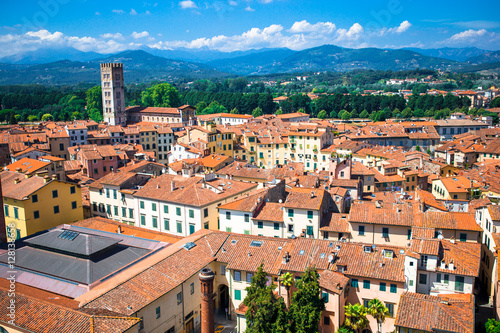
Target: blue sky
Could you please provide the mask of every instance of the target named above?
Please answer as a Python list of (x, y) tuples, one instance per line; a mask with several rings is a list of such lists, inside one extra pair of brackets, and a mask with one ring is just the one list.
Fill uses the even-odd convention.
[(243, 50), (266, 47), (286, 47), (297, 50), (325, 44), (333, 44), (346, 47), (385, 47), (389, 48), (412, 47), (428, 48), (473, 46), (491, 50), (500, 50), (500, 1), (415, 1), (392, 0), (376, 1), (359, 0), (355, 1), (319, 0), (294, 1), (290, 0), (225, 0), (221, 1), (201, 0), (164, 1), (154, 0), (139, 1), (123, 0), (26, 0), (22, 2), (4, 1), (0, 5), (0, 57), (48, 46), (70, 46), (83, 51), (110, 53), (147, 46), (161, 49), (190, 48), (206, 48), (223, 51)]

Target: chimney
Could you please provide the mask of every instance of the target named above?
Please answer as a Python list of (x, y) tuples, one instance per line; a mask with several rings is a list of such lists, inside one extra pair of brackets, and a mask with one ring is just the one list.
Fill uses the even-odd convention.
[(121, 226), (119, 224), (117, 231), (118, 234), (121, 234), (122, 232)]
[(290, 256), (289, 252), (287, 251), (283, 257), (283, 259), (282, 263), (285, 264), (289, 262)]
[(452, 259), (449, 264), (449, 270), (454, 270), (454, 263)]
[(174, 191), (175, 189), (175, 181), (171, 181), (171, 191)]
[(19, 180), (21, 179), (17, 178), (14, 180), (15, 184), (17, 184), (21, 181)]
[(46, 183), (50, 181), (50, 177), (47, 175), (46, 175), (42, 178), (44, 178), (44, 183)]
[(199, 276), (201, 287), (201, 333), (214, 333), (214, 310), (213, 289), (213, 285), (214, 275), (213, 271), (209, 268), (203, 268), (200, 273)]

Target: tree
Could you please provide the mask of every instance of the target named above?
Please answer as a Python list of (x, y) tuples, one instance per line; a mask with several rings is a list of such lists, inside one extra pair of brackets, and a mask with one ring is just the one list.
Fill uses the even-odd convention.
[(380, 300), (376, 299), (373, 299), (369, 301), (368, 306), (368, 313), (375, 319), (376, 319), (378, 326), (378, 331), (382, 333), (382, 323), (385, 321), (386, 317), (390, 315), (390, 314), (387, 308)]
[(290, 308), (290, 297), (291, 299), (290, 291), (292, 284), (293, 286), (294, 279), (293, 274), (289, 272), (287, 272), (283, 274), (280, 279), (282, 284), (285, 288), (287, 292), (287, 308)]
[(15, 112), (13, 111), (12, 110), (9, 114), (9, 124), (16, 124), (18, 123)]
[(85, 96), (86, 94), (86, 100), (87, 110), (96, 109), (101, 112), (102, 112), (102, 91), (101, 86), (94, 86), (86, 91)]
[(98, 123), (102, 122), (103, 120), (103, 113), (96, 109), (91, 109), (88, 113), (89, 118), (93, 120)]
[(345, 325), (343, 325), (335, 332), (338, 333), (353, 333), (353, 332), (350, 328)]
[(416, 151), (420, 151), (421, 149), (419, 145), (417, 145), (415, 149)]
[(233, 108), (230, 112), (230, 114), (239, 114), (239, 112), (237, 108)]
[(288, 325), (288, 321), (285, 303), (282, 298), (273, 293), (273, 290), (276, 286), (272, 284), (268, 286), (267, 283), (268, 279), (267, 274), (263, 269), (263, 263), (261, 263), (255, 275), (252, 277), (250, 286), (246, 288), (247, 294), (243, 302), (248, 308), (245, 314), (247, 327), (246, 332), (251, 333), (283, 332), (287, 331)]
[(181, 100), (178, 91), (171, 85), (167, 83), (160, 83), (152, 86), (141, 93), (141, 101), (144, 106), (159, 107), (179, 107), (181, 104)]
[(195, 105), (196, 109), (196, 112), (199, 114), (203, 114), (205, 109), (206, 109), (208, 105), (207, 104), (205, 101), (201, 101)]
[(205, 114), (206, 114), (227, 113), (227, 109), (217, 101), (212, 101), (209, 106), (204, 109), (202, 113)]
[(283, 113), (282, 109), (278, 109), (275, 114), (278, 115), (284, 114)]
[(369, 114), (367, 110), (365, 109), (364, 109), (359, 116), (361, 118), (365, 119), (369, 117)]
[(492, 318), (489, 318), (485, 324), (486, 332), (487, 333), (500, 333), (500, 321), (498, 321)]
[(30, 122), (34, 122), (38, 120), (38, 116), (36, 115), (29, 115), (28, 117), (28, 121)]
[(263, 115), (262, 109), (259, 107), (255, 108), (252, 112), (252, 116), (255, 118), (259, 117)]
[(347, 120), (351, 119), (351, 113), (347, 111), (345, 111), (342, 115), (342, 120)]
[(319, 323), (321, 318), (321, 314), (325, 307), (325, 303), (324, 299), (320, 298), (319, 275), (315, 268), (312, 267), (308, 267), (300, 279), (296, 283), (297, 291), (294, 292), (289, 311), (289, 316), (291, 320), (290, 332), (298, 332), (309, 333), (317, 332)]
[(54, 118), (52, 114), (44, 114), (41, 119), (41, 121), (52, 121)]
[(492, 108), (496, 107), (500, 107), (500, 96), (498, 97), (496, 97), (491, 101), (490, 106)]
[(326, 119), (327, 117), (328, 116), (326, 111), (325, 110), (321, 110), (318, 114), (318, 118), (321, 119)]
[(344, 306), (345, 310), (345, 325), (355, 331), (361, 330), (366, 327), (369, 323), (367, 316), (367, 309), (363, 305), (356, 303), (358, 304), (351, 304)]

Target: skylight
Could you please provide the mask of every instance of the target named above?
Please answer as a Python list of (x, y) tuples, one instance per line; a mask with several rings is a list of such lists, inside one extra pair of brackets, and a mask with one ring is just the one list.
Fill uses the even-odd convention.
[(64, 230), (58, 237), (58, 238), (73, 241), (79, 234), (80, 233), (68, 230)]
[(252, 241), (250, 244), (250, 246), (255, 247), (261, 247), (263, 243), (262, 241)]
[(189, 242), (185, 244), (181, 247), (189, 251), (191, 249), (195, 247), (197, 245), (193, 242)]
[(304, 250), (300, 250), (299, 253), (299, 255), (303, 255), (304, 254)]

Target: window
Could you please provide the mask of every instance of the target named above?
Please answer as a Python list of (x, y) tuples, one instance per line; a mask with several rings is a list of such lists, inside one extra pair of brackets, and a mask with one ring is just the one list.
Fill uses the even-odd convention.
[(193, 234), (195, 231), (195, 225), (193, 224), (189, 224), (189, 234)]
[(169, 219), (164, 219), (164, 230), (170, 230)]
[(308, 219), (312, 219), (313, 217), (313, 211), (308, 211), (307, 213), (307, 217)]
[(368, 280), (364, 280), (363, 283), (363, 288), (366, 289), (370, 289), (370, 281)]
[(263, 228), (263, 222), (260, 222), (259, 220), (258, 224), (258, 228), (261, 229)]
[(226, 218), (227, 220), (231, 220), (231, 213), (230, 212), (226, 212)]
[(34, 219), (38, 219), (40, 216), (38, 209), (37, 211), (34, 211)]
[(126, 218), (126, 208), (124, 207), (122, 207), (122, 217), (125, 218)]
[(152, 203), (152, 211), (155, 211), (156, 213), (157, 207), (156, 203)]
[(140, 222), (142, 226), (145, 226), (146, 224), (146, 216), (143, 214), (141, 214), (140, 218)]
[(164, 213), (167, 214), (168, 214), (168, 205), (164, 205)]
[(247, 283), (251, 283), (251, 280), (253, 276), (253, 273), (247, 272), (246, 275), (246, 281)]
[(189, 218), (194, 218), (194, 210), (190, 209), (189, 210)]
[(180, 207), (176, 207), (176, 214), (177, 216), (181, 216), (181, 208)]
[(140, 331), (144, 329), (144, 321), (142, 316), (140, 319), (140, 321), (138, 326), (138, 330)]
[(177, 231), (178, 233), (182, 233), (182, 222), (178, 221), (177, 220), (176, 225)]
[(18, 208), (16, 207), (14, 207), (14, 218), (19, 219), (19, 217)]
[(71, 202), (71, 205), (72, 209), (76, 209), (77, 207), (77, 203), (78, 202), (75, 201)]
[(391, 284), (390, 287), (390, 292), (393, 293), (397, 293), (397, 285), (395, 284)]
[(117, 199), (117, 190), (115, 189), (113, 189), (113, 199)]
[(177, 305), (181, 304), (182, 302), (182, 292), (179, 292), (177, 295)]
[(326, 316), (324, 318), (324, 325), (326, 326), (330, 325), (330, 318)]
[(358, 279), (352, 279), (351, 282), (351, 286), (354, 288), (358, 288)]
[(394, 304), (392, 303), (387, 303), (385, 304), (388, 310), (389, 314), (390, 317), (394, 317)]
[(421, 265), (422, 267), (426, 267), (427, 265), (428, 257), (427, 255), (423, 255), (421, 258)]
[(153, 228), (158, 228), (158, 220), (156, 216), (153, 216), (152, 219), (152, 224)]
[(190, 293), (191, 295), (194, 294), (194, 283), (191, 283), (190, 286)]
[(386, 290), (386, 283), (382, 282), (380, 282), (380, 285), (379, 290), (385, 292)]
[(410, 240), (412, 235), (412, 233), (411, 229), (408, 229), (407, 232), (407, 239)]
[(280, 229), (279, 224), (280, 223), (274, 223), (274, 230), (279, 230)]
[(307, 226), (306, 232), (308, 236), (309, 235), (313, 236), (314, 232), (313, 234), (313, 226)]
[(32, 194), (32, 203), (34, 203), (38, 202), (38, 197), (35, 193), (33, 196)]
[(58, 214), (60, 212), (59, 207), (58, 205), (57, 205), (53, 207), (54, 213), (54, 214)]
[(208, 208), (205, 208), (204, 211), (204, 216), (205, 218), (208, 217)]
[(133, 219), (134, 217), (134, 213), (133, 209), (130, 209), (129, 207), (129, 218)]
[(6, 217), (9, 217), (9, 210), (7, 205), (4, 205), (4, 213)]
[(57, 190), (53, 190), (52, 193), (52, 197), (54, 198), (58, 198), (58, 191)]
[(371, 300), (367, 299), (363, 299), (363, 304), (365, 308), (369, 308), (369, 301)]
[(462, 242), (466, 242), (467, 240), (467, 233), (460, 233), (460, 241)]
[(438, 273), (437, 276), (437, 283), (441, 283), (441, 273)]
[(241, 281), (241, 272), (239, 271), (234, 271), (234, 280), (237, 281)]
[(322, 292), (322, 298), (326, 304), (327, 303), (329, 302), (329, 294), (326, 292)]
[(235, 295), (235, 300), (241, 300), (241, 290), (236, 290), (234, 291)]
[(145, 204), (144, 201), (140, 201), (140, 208), (143, 209), (145, 208)]
[(294, 231), (294, 225), (293, 224), (289, 224), (288, 227), (288, 232), (293, 233)]
[(449, 283), (449, 274), (444, 274), (444, 283), (447, 284)]
[(225, 275), (226, 273), (226, 265), (221, 265), (221, 275)]
[(427, 284), (427, 275), (425, 274), (420, 274), (419, 277), (419, 283), (425, 285)]
[(155, 313), (156, 311), (156, 319), (160, 318), (161, 314), (161, 312), (160, 307), (157, 307)]
[(358, 225), (358, 235), (360, 236), (364, 236), (365, 234), (365, 226), (360, 225), (359, 227)]
[(455, 279), (455, 291), (463, 292), (464, 290), (464, 277), (462, 276), (456, 276)]
[(382, 230), (382, 237), (384, 238), (388, 238), (389, 236), (389, 228), (385, 227), (383, 227)]
[(245, 222), (249, 222), (250, 217), (249, 214), (244, 214), (244, 220)]
[(106, 197), (109, 198), (110, 198), (110, 190), (108, 189), (106, 189)]
[(293, 209), (289, 209), (288, 212), (288, 217), (294, 217), (294, 210)]

